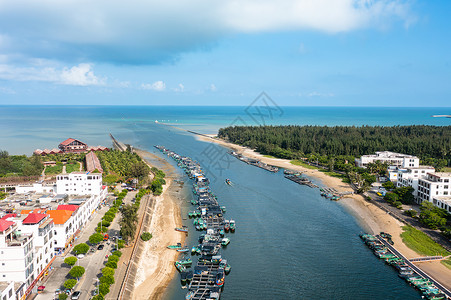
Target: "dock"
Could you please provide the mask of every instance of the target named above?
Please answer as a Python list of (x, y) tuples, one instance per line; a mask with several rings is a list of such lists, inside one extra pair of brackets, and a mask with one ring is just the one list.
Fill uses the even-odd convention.
[(284, 177), (298, 184), (308, 186), (312, 188), (318, 188), (318, 186), (312, 182), (312, 181), (305, 177), (304, 177), (300, 174), (287, 174), (289, 175), (284, 175)]
[(109, 134), (111, 139), (112, 139), (113, 147), (115, 149), (121, 151), (125, 151), (127, 150), (127, 146), (121, 142), (120, 142), (114, 138), (114, 137), (111, 133)]
[(193, 181), (193, 193), (197, 199), (191, 202), (199, 213), (194, 216), (190, 214), (190, 218), (194, 217), (193, 223), (197, 231), (207, 231), (199, 236), (199, 244), (194, 246), (199, 251), (190, 255), (201, 254), (194, 266), (192, 271), (181, 269), (182, 284), (184, 283), (182, 278), (187, 278), (188, 272), (192, 272), (192, 278), (186, 280), (189, 284), (186, 299), (200, 300), (204, 299), (219, 300), (225, 281), (225, 277), (230, 270), (230, 265), (227, 264), (227, 260), (220, 255), (223, 238), (225, 234), (225, 226), (226, 220), (224, 219), (223, 212), (216, 197), (209, 186), (209, 179), (205, 176), (200, 164), (188, 157), (182, 156), (162, 146), (154, 146), (159, 150), (176, 161), (178, 166), (185, 171), (186, 175)]
[(251, 165), (261, 168), (267, 171), (275, 173), (279, 171), (279, 168), (262, 162), (260, 160), (254, 159), (249, 158), (242, 155), (234, 151), (229, 151), (228, 153), (239, 160), (248, 164)]

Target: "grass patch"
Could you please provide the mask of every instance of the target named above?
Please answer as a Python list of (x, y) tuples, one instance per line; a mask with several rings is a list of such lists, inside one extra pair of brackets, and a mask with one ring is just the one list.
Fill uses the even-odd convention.
[(442, 264), (449, 269), (451, 269), (451, 258), (447, 258), (449, 259), (443, 260), (441, 262)]
[(418, 253), (422, 255), (433, 256), (439, 255), (446, 256), (450, 255), (451, 253), (445, 249), (440, 245), (434, 241), (428, 236), (424, 233), (416, 229), (411, 226), (403, 226), (404, 231), (401, 235), (403, 242), (410, 248)]
[(45, 174), (48, 175), (58, 174), (62, 173), (63, 165), (57, 165), (53, 166), (47, 166), (45, 170)]
[(74, 163), (72, 164), (66, 164), (66, 173), (71, 173), (77, 171), (81, 170), (80, 169), (80, 164), (78, 163)]
[(442, 171), (445, 172), (451, 172), (451, 167), (444, 167)]
[(343, 183), (350, 183), (349, 178), (345, 175), (331, 171), (326, 170), (324, 169), (320, 169), (319, 171), (324, 173), (329, 176), (341, 179)]
[(263, 155), (263, 157), (268, 158), (277, 158), (271, 155)]
[(315, 169), (315, 170), (319, 168), (310, 165), (301, 160), (291, 160), (290, 162), (291, 164), (304, 167), (308, 169)]

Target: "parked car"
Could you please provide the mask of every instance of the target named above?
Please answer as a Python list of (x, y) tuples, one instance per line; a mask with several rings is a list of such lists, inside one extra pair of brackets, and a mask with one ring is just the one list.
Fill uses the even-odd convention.
[(97, 250), (102, 250), (104, 247), (103, 243), (102, 245), (101, 243), (97, 248)]
[(85, 255), (83, 254), (78, 254), (77, 257), (79, 259), (81, 259), (85, 257)]
[(71, 299), (74, 300), (78, 300), (80, 297), (81, 291), (76, 291), (72, 294)]

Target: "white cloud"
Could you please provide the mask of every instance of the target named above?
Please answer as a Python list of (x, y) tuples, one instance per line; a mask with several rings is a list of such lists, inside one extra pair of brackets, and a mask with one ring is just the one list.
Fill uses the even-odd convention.
[(66, 67), (60, 70), (54, 67), (42, 67), (38, 66), (34, 67), (17, 67), (6, 64), (2, 64), (0, 67), (0, 79), (14, 80), (19, 81), (33, 81), (52, 82), (58, 84), (81, 86), (98, 85), (103, 85), (106, 79), (102, 79), (94, 75), (91, 64), (81, 64), (68, 68)]
[(78, 66), (74, 66), (70, 69), (66, 68), (62, 70), (61, 77), (61, 82), (65, 84), (72, 85), (84, 86), (91, 85), (97, 85), (102, 81), (96, 76), (95, 76), (91, 68), (91, 65), (87, 64), (79, 64)]
[(4, 54), (32, 57), (44, 57), (68, 61), (106, 61), (116, 63), (143, 64), (159, 62), (163, 59), (173, 58), (178, 53), (200, 48), (215, 41), (224, 35), (237, 33), (270, 32), (281, 30), (313, 30), (330, 33), (342, 32), (369, 27), (384, 27), (396, 20), (401, 20), (407, 25), (413, 21), (408, 0), (288, 0), (281, 1), (267, 0), (225, 0), (221, 1), (201, 0), (184, 1), (172, 0), (132, 0), (128, 1), (90, 0), (69, 1), (51, 0), (18, 0), (12, 1), (0, 0), (0, 26), (2, 30), (0, 38), (0, 52)]
[(178, 92), (183, 92), (185, 88), (183, 84), (181, 83), (179, 83), (177, 87), (172, 89), (173, 91)]
[(217, 91), (217, 87), (213, 84), (210, 85), (210, 90), (213, 92)]
[(160, 91), (164, 91), (166, 88), (166, 84), (162, 81), (157, 81), (151, 84), (148, 83), (146, 84), (143, 83), (141, 86), (142, 89), (149, 90)]

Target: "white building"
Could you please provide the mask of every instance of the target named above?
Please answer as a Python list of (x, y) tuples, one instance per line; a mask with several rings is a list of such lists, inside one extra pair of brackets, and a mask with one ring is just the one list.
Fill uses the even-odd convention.
[(419, 179), (425, 179), (429, 173), (434, 173), (435, 169), (430, 166), (419, 166), (417, 167), (410, 167), (403, 169), (399, 169), (396, 184), (397, 187), (406, 187), (411, 186), (409, 187), (415, 188), (413, 194), (417, 202), (420, 203), (422, 202), (418, 195), (418, 185)]
[(19, 185), (15, 187), (15, 191), (19, 194), (36, 193), (42, 194), (47, 193), (54, 193), (57, 187), (53, 184), (47, 184), (45, 185), (41, 183), (34, 183), (30, 185)]
[(0, 299), (3, 300), (16, 300), (16, 295), (14, 285), (14, 281), (9, 281), (11, 282), (5, 281), (0, 281)]
[(451, 196), (451, 172), (436, 172), (427, 174), (426, 178), (420, 178), (418, 184), (418, 197), (421, 201), (425, 201), (434, 202), (432, 198), (439, 196)]
[(57, 176), (56, 188), (57, 194), (83, 195), (100, 195), (102, 191), (102, 174), (98, 173), (92, 173), (74, 172), (69, 174), (62, 174)]
[(383, 163), (387, 163), (392, 166), (400, 167), (404, 168), (409, 167), (419, 167), (419, 158), (415, 156), (387, 151), (380, 151), (373, 155), (364, 155), (359, 158), (355, 158), (355, 162), (358, 167), (366, 167), (369, 163), (373, 163), (379, 161)]
[(34, 237), (33, 233), (23, 233), (15, 222), (2, 219), (0, 219), (0, 281), (8, 281), (23, 282), (22, 286), (18, 290), (19, 297), (25, 294), (25, 289), (29, 289), (36, 278), (35, 273)]
[(440, 208), (444, 209), (449, 213), (451, 214), (451, 196), (437, 196), (433, 197), (433, 204)]

